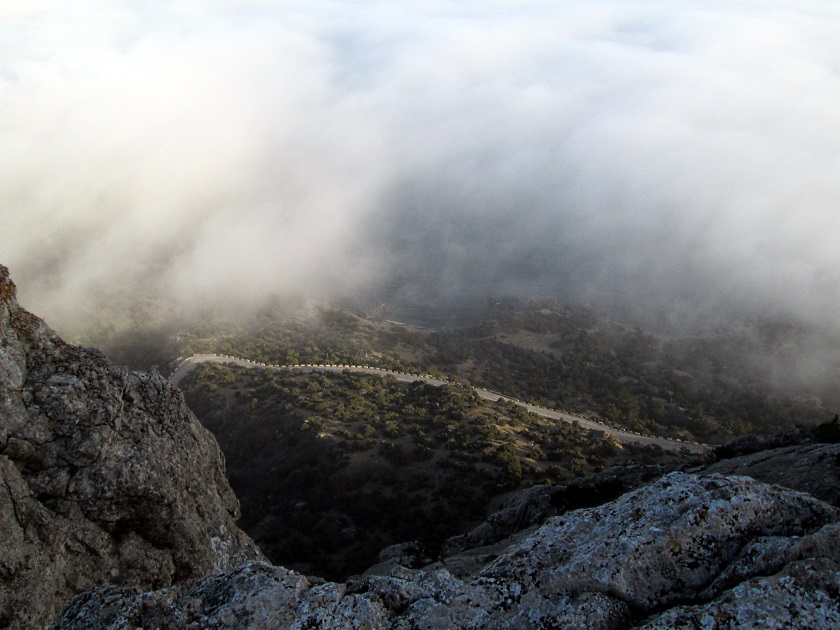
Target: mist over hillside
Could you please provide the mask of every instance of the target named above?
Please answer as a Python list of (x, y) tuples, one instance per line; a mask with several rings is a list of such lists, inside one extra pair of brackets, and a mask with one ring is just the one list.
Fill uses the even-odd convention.
[(840, 180), (840, 76), (840, 9), (832, 2), (626, 2), (402, 2), (250, 1), (110, 3), (7, 2), (0, 16), (0, 143), (0, 252), (18, 280), (22, 302), (64, 331), (110, 309), (116, 322), (160, 318), (156, 304), (185, 313), (222, 304), (251, 309), (273, 296), (300, 294), (336, 299), (354, 296), (396, 304), (473, 305), (495, 296), (529, 297), (538, 293), (586, 303), (648, 325), (720, 326), (735, 319), (774, 318), (837, 330), (836, 306), (840, 301)]

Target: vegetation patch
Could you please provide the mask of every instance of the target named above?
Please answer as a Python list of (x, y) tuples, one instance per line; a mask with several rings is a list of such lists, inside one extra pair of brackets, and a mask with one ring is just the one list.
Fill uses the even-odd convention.
[(616, 464), (677, 461), (679, 456), (665, 454), (657, 447), (623, 447), (614, 440), (576, 425), (537, 416), (509, 402), (490, 403), (477, 397), (471, 388), (398, 382), (395, 378), (347, 372), (341, 373), (259, 370), (232, 365), (201, 364), (182, 383), (187, 400), (202, 422), (215, 434), (226, 457), (227, 475), (242, 505), (241, 527), (254, 538), (272, 561), (303, 572), (341, 580), (372, 565), (384, 546), (414, 539), (423, 543), (432, 556), (445, 538), (465, 531), (485, 518), (491, 501), (513, 490), (538, 483), (560, 483)]

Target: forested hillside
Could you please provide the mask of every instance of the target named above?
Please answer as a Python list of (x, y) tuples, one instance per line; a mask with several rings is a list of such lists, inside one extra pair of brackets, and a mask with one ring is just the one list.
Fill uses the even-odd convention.
[(512, 490), (540, 483), (559, 484), (612, 466), (639, 463), (679, 464), (687, 455), (665, 453), (656, 446), (621, 445), (611, 438), (562, 421), (551, 421), (508, 403), (489, 403), (463, 387), (438, 387), (355, 373), (330, 374), (266, 371), (204, 363), (181, 381), (189, 405), (217, 438), (225, 454), (228, 477), (243, 506), (241, 524), (275, 563), (339, 580), (372, 565), (383, 546), (411, 540), (420, 540), (432, 557), (443, 539), (468, 529), (485, 517), (492, 500)]

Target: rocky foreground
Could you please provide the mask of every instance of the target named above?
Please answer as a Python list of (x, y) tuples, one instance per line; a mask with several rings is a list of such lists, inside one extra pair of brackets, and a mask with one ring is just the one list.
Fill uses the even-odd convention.
[(142, 593), (106, 585), (74, 599), (59, 617), (58, 628), (122, 627), (269, 628), (572, 628), (776, 627), (827, 628), (840, 626), (840, 511), (806, 494), (781, 489), (745, 477), (699, 476), (676, 472), (670, 474), (611, 503), (552, 518), (529, 535), (511, 545), (472, 577), (456, 578), (444, 567), (413, 570), (394, 565), (387, 575), (367, 575), (352, 579), (348, 584), (322, 583), (277, 567), (254, 563), (192, 585)]
[(179, 393), (158, 376), (117, 369), (96, 352), (66, 345), (39, 320), (19, 307), (5, 267), (0, 269), (0, 626), (76, 628), (639, 628), (840, 627), (840, 514), (837, 497), (840, 446), (807, 436), (722, 454), (714, 465), (664, 475), (653, 467), (619, 470), (564, 488), (537, 488), (524, 492), (471, 533), (449, 541), (446, 557), (423, 567), (409, 545), (385, 550), (380, 564), (340, 585), (265, 564), (249, 539), (233, 524), (239, 507), (224, 477), (223, 460), (215, 442), (186, 408)]

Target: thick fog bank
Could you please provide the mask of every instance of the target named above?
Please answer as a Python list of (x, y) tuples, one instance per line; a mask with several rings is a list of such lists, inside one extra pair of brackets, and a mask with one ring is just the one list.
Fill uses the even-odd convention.
[(321, 296), (362, 294), (397, 301), (447, 303), (496, 295), (550, 294), (634, 312), (664, 311), (684, 320), (721, 312), (782, 314), (834, 326), (840, 295), (840, 39), (840, 10), (834, 2), (557, 1), (431, 2), (128, 1), (7, 2), (0, 12), (0, 257), (12, 270), (25, 304), (59, 325), (118, 301), (141, 311), (155, 295), (183, 306), (216, 303), (258, 304), (266, 296), (301, 292)]

